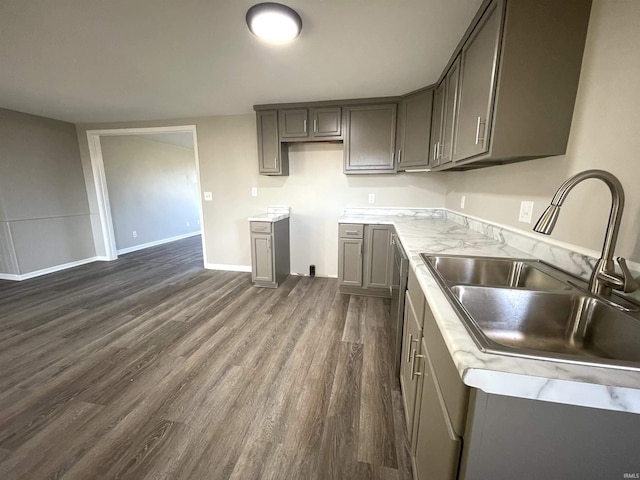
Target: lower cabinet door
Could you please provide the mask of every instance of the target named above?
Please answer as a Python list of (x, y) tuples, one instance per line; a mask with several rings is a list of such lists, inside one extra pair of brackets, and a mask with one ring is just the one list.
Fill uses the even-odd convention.
[(400, 372), (400, 381), (408, 434), (411, 445), (411, 451), (413, 451), (414, 444), (413, 440), (414, 436), (414, 427), (415, 423), (414, 419), (416, 396), (419, 380), (419, 376), (415, 375), (414, 370), (417, 355), (420, 355), (420, 342), (422, 335), (422, 331), (415, 310), (411, 296), (407, 291), (405, 305), (405, 315), (403, 343)]
[(391, 284), (391, 269), (393, 261), (391, 242), (391, 236), (393, 231), (393, 227), (386, 225), (366, 225), (365, 229), (366, 249), (365, 247), (366, 256), (364, 268), (365, 275), (364, 286), (367, 288), (375, 288), (388, 289)]
[(362, 285), (363, 259), (362, 255), (363, 245), (363, 239), (339, 238), (338, 276), (339, 284), (344, 286), (361, 287)]
[[(456, 479), (460, 456), (461, 440), (454, 432), (444, 405), (444, 401), (439, 391), (436, 378), (427, 354), (421, 363), (422, 391), (420, 405), (416, 407), (417, 423), (417, 430), (415, 450), (415, 471), (417, 480), (443, 480)], [(427, 353), (423, 342), (423, 353)]]
[(274, 282), (274, 265), (272, 251), (272, 235), (264, 235), (252, 234), (251, 239), (252, 267), (252, 280), (262, 282)]

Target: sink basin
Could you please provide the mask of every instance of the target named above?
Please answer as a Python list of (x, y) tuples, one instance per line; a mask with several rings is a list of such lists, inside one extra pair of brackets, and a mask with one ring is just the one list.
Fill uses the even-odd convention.
[[(529, 356), (540, 356), (542, 351), (546, 356), (569, 355), (633, 364), (640, 361), (640, 320), (593, 297), (578, 293), (556, 293), (509, 289), (502, 289), (466, 286), (455, 286), (450, 290), (470, 315), (465, 321), (487, 350), (505, 353), (520, 352)], [(509, 348), (508, 352), (503, 351), (504, 347)]]
[(439, 282), (478, 346), (485, 352), (532, 358), (609, 367), (640, 371), (640, 309), (638, 305), (617, 297), (606, 299), (589, 294), (584, 288), (585, 282), (538, 260), (421, 254), (423, 261)]
[(568, 285), (543, 272), (538, 265), (540, 261), (502, 258), (455, 256), (447, 256), (443, 255), (433, 256), (422, 254), (424, 261), (430, 263), (446, 283), (452, 285), (461, 284), (502, 287), (523, 288), (535, 290), (566, 290), (572, 288)]

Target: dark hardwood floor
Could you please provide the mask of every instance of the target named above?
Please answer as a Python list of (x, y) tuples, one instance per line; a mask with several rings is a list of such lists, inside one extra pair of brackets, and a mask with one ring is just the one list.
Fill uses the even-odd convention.
[(398, 382), (392, 374), (389, 305), (380, 299), (340, 295), (336, 279), (291, 277), (278, 289), (253, 288), (249, 274), (203, 270), (199, 236), (174, 243), (125, 255), (113, 262), (100, 262), (22, 282), (0, 282), (0, 478), (5, 479), (258, 479), (410, 479), (411, 475)]

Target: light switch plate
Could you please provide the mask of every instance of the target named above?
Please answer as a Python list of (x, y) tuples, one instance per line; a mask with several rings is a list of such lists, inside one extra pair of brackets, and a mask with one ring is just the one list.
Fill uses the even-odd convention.
[(251, 196), (253, 197), (257, 197), (258, 195), (258, 191), (257, 187), (252, 187), (251, 192)]
[(466, 196), (462, 194), (460, 204), (460, 208), (464, 209), (465, 207), (466, 200)]
[(204, 192), (204, 200), (207, 201), (212, 201), (212, 192)]
[(375, 195), (374, 193), (370, 193), (368, 196), (368, 203), (372, 203), (371, 204), (375, 203)]
[(521, 222), (530, 224), (532, 221), (532, 214), (533, 210), (534, 202), (530, 201), (522, 201), (520, 207), (519, 217), (519, 221)]

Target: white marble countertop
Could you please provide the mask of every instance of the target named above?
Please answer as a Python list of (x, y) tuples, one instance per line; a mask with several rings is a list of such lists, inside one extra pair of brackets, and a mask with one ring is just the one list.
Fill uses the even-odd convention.
[(290, 208), (283, 206), (269, 206), (266, 213), (260, 214), (255, 215), (248, 218), (248, 221), (265, 222), (276, 222), (290, 217)]
[(489, 393), (611, 410), (640, 413), (640, 373), (611, 368), (569, 364), (550, 360), (536, 360), (482, 352), (473, 340), (444, 293), (418, 255), (423, 252), (488, 256), (533, 257), (526, 252), (515, 248), (446, 218), (444, 210), (371, 210), (371, 214), (362, 214), (366, 209), (347, 209), (338, 223), (389, 224), (393, 225), (414, 270), (462, 380), (467, 385)]

